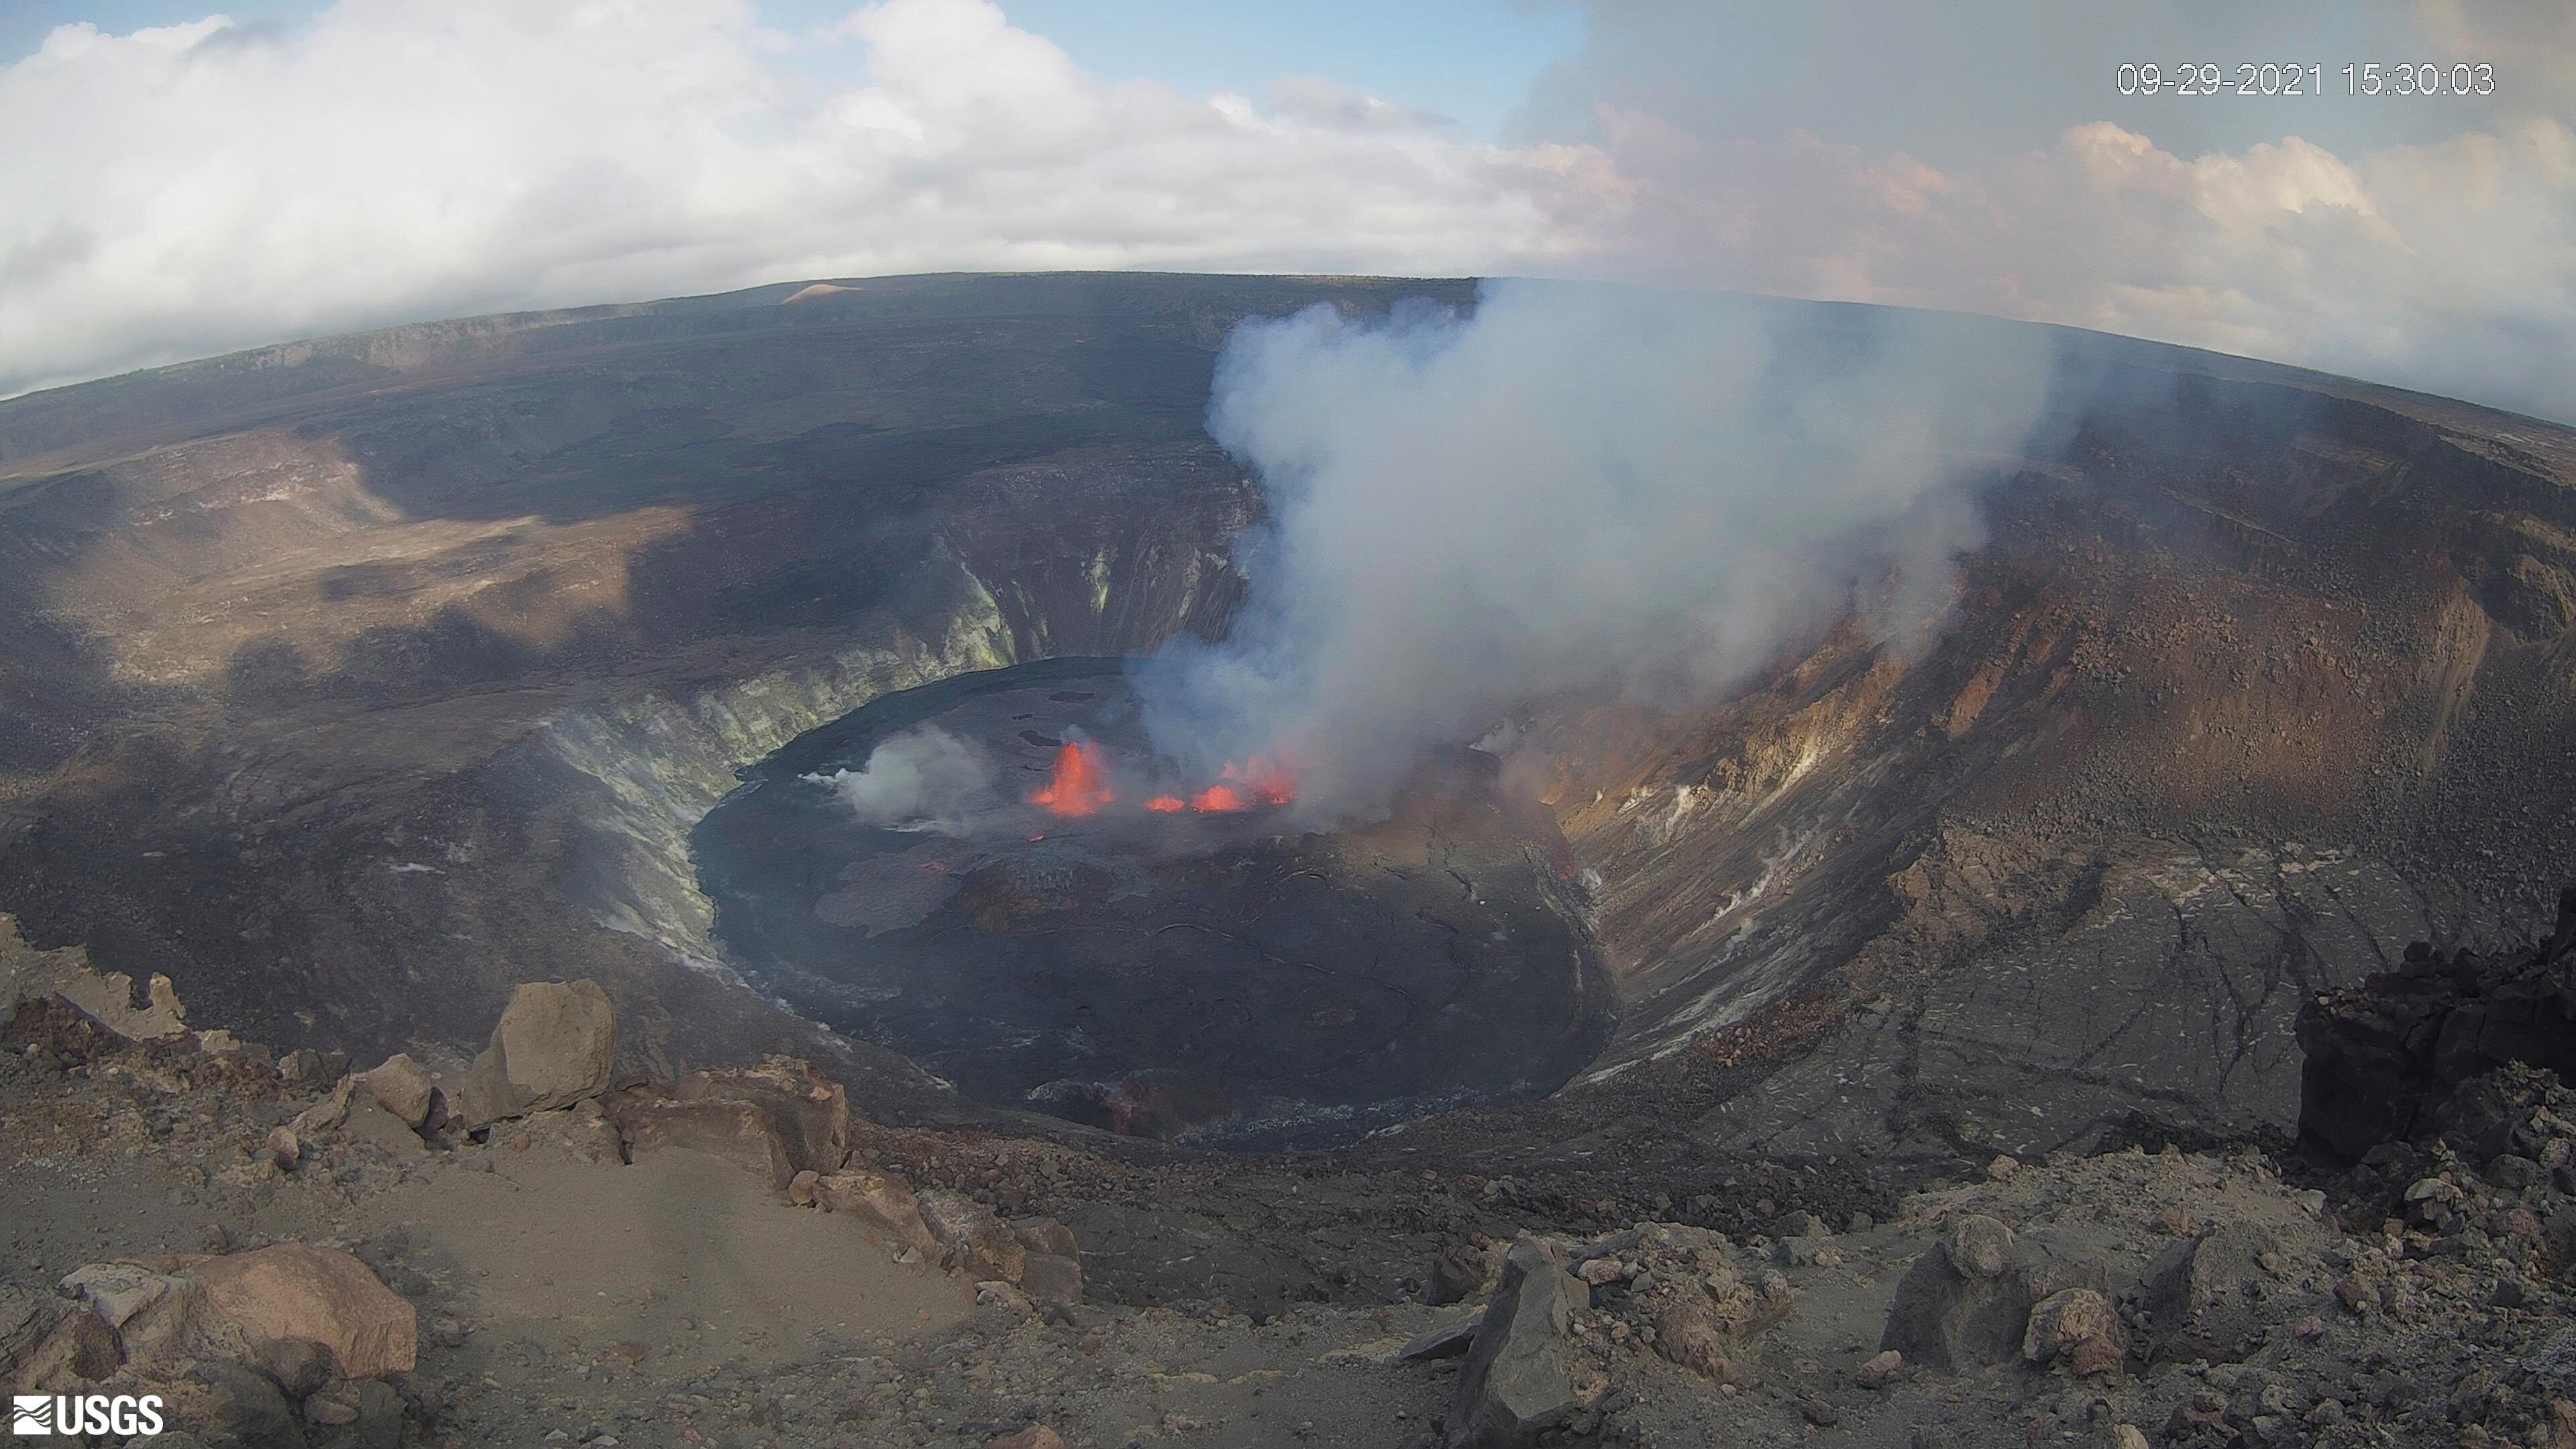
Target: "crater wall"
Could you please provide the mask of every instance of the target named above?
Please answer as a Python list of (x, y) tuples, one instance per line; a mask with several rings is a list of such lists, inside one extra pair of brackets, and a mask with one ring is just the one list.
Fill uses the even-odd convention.
[[(0, 403), (0, 707), (0, 905), (37, 950), (80, 945), (103, 971), (171, 975), (192, 1005), (268, 1040), (435, 1054), (478, 1039), (515, 981), (589, 973), (617, 993), (636, 1064), (657, 1069), (771, 1049), (841, 1051), (716, 971), (684, 837), (748, 762), (891, 688), (1051, 655), (1114, 655), (1222, 622), (1236, 597), (1226, 546), (1262, 503), (1201, 427), (1214, 351), (1234, 321), (1319, 302), (1361, 312), (1416, 295), (1469, 304), (1466, 282), (1075, 276), (872, 279), (799, 303), (795, 288), (333, 338)], [(2576, 842), (2576, 443), (2556, 426), (2285, 368), (2065, 332), (2071, 407), (2033, 456), (2000, 462), (1947, 628), (1910, 654), (1842, 628), (1802, 642), (1734, 694), (1675, 707), (1557, 701), (1521, 721), (1590, 891), (1623, 1025), (1593, 1082), (1512, 1120), (1540, 1132), (1552, 1111), (1681, 1124), (1708, 1145), (1953, 1152), (2071, 1140), (2133, 1112), (2237, 1130), (2278, 1124), (2288, 1063), (2280, 1007), (2419, 933), (2473, 939), (2541, 911)], [(892, 1094), (921, 1084), (883, 1060), (878, 1084)]]

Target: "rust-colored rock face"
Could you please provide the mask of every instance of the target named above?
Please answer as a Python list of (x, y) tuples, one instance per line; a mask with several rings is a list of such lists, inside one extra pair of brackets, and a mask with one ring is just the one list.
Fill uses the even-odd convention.
[(241, 1336), (256, 1354), (265, 1345), (302, 1342), (318, 1346), (337, 1378), (373, 1378), (412, 1370), (417, 1348), (417, 1316), (413, 1305), (386, 1287), (363, 1263), (345, 1253), (294, 1242), (205, 1259), (188, 1270), (204, 1289), (205, 1311), (217, 1324)]
[(2576, 578), (2576, 448), (2562, 429), (2331, 384), (2288, 390), (2199, 378), (2102, 399), (2053, 456), (2032, 458), (1987, 497), (1987, 542), (1960, 560), (1958, 599), (1937, 636), (1900, 650), (1854, 623), (1798, 648), (1734, 697), (1679, 709), (1574, 700), (1539, 715), (1528, 737), (1552, 774), (1545, 791), (1597, 888), (1599, 936), (1624, 1007), (1611, 1062), (1634, 1061), (1702, 1028), (1728, 1070), (1778, 1062), (1776, 1075), (1702, 1124), (1713, 1141), (1784, 1154), (2036, 1152), (2100, 1140), (2103, 1123), (2133, 1114), (2230, 1130), (2291, 1130), (2300, 1093), (2296, 1009), (2425, 938), (2508, 938), (2545, 903), (2576, 840), (2576, 773), (2552, 744), (2576, 732), (2576, 681), (2554, 662), (2566, 628), (2516, 580)]

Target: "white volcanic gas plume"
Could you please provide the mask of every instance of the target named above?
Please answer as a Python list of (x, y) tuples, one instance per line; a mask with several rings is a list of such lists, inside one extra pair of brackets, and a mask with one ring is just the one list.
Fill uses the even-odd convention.
[(1583, 690), (1681, 701), (1739, 682), (1792, 636), (1838, 619), (1867, 589), (1883, 632), (1919, 628), (1948, 602), (1954, 554), (1979, 539), (1969, 483), (2010, 455), (2037, 421), (2050, 373), (2050, 347), (1973, 318), (1529, 282), (1488, 283), (1471, 317), (1422, 306), (1359, 322), (1325, 308), (1238, 327), (1219, 360), (1209, 430), (1265, 483), (1272, 522), (1237, 547), (1249, 594), (1226, 641), (1177, 640), (1136, 670), (1156, 748), (1189, 768), (1258, 755), (1292, 760), (1304, 774), (1297, 809), (1318, 824), (1377, 813), (1426, 747), (1477, 739), (1517, 707)]
[(995, 807), (994, 766), (981, 750), (936, 727), (925, 724), (878, 743), (859, 770), (840, 769), (828, 774), (808, 774), (806, 782), (831, 787), (860, 820), (873, 824), (953, 835), (969, 834), (974, 817)]

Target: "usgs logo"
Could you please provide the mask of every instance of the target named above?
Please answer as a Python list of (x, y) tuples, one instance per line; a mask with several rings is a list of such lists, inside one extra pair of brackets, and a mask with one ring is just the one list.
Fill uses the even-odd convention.
[(13, 1395), (12, 1434), (22, 1436), (108, 1434), (151, 1437), (163, 1431), (160, 1396)]

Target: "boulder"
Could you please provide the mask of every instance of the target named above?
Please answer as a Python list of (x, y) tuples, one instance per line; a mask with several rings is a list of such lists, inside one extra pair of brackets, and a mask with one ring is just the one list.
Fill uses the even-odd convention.
[(2169, 1246), (2144, 1270), (2137, 1299), (2149, 1312), (2157, 1341), (2187, 1332), (2224, 1350), (2241, 1346), (2268, 1325), (2268, 1317), (2245, 1288), (2267, 1276), (2260, 1265), (2261, 1256), (2278, 1248), (2270, 1234), (2250, 1224), (2229, 1224)]
[(942, 1266), (978, 1280), (998, 1279), (1016, 1284), (1024, 1273), (1026, 1250), (1016, 1235), (992, 1210), (962, 1193), (933, 1188), (919, 1193), (916, 1199), (921, 1218), (941, 1250)]
[(2034, 1306), (2027, 1321), (2022, 1348), (2023, 1359), (2034, 1365), (2044, 1365), (2065, 1357), (2081, 1373), (2096, 1372), (2118, 1364), (2125, 1346), (2125, 1328), (2106, 1294), (2087, 1288), (2069, 1288), (2050, 1295)]
[(1658, 1299), (1653, 1318), (1655, 1352), (1670, 1362), (1720, 1383), (1734, 1383), (1738, 1377), (1731, 1349), (1731, 1337), (1716, 1319), (1711, 1300), (1704, 1294), (1686, 1291)]
[(851, 1216), (873, 1240), (888, 1243), (897, 1251), (908, 1248), (925, 1258), (937, 1258), (942, 1247), (925, 1222), (913, 1192), (898, 1178), (872, 1171), (852, 1170), (822, 1176), (815, 1185), (815, 1203), (825, 1211)]
[(1543, 1434), (1564, 1424), (1579, 1408), (1564, 1336), (1572, 1316), (1587, 1298), (1587, 1290), (1540, 1244), (1525, 1236), (1510, 1248), (1460, 1374), (1450, 1425), (1452, 1449), (1530, 1449)]
[(682, 1102), (715, 1101), (755, 1104), (768, 1118), (795, 1171), (836, 1172), (848, 1161), (850, 1114), (844, 1090), (807, 1061), (773, 1055), (754, 1067), (690, 1071), (673, 1084), (670, 1095)]
[(83, 1385), (108, 1377), (124, 1364), (124, 1351), (114, 1328), (92, 1310), (80, 1307), (60, 1316), (17, 1368), (11, 1379), (11, 1391), (80, 1392)]
[(2011, 1228), (1999, 1219), (1983, 1214), (1965, 1214), (1953, 1223), (1944, 1243), (1951, 1265), (1964, 1277), (1992, 1278), (2004, 1273), (2015, 1238)]
[(63, 1278), (59, 1289), (115, 1329), (123, 1357), (129, 1362), (146, 1363), (189, 1352), (196, 1346), (196, 1328), (203, 1305), (202, 1290), (193, 1278), (167, 1270), (166, 1265), (123, 1262), (86, 1265)]
[(2067, 1288), (2105, 1289), (2105, 1273), (2098, 1263), (2071, 1259), (2032, 1235), (2016, 1237), (1998, 1221), (1972, 1214), (1917, 1258), (1897, 1286), (1879, 1347), (1901, 1351), (1906, 1361), (1945, 1373), (1963, 1372), (1987, 1363), (2007, 1361), (2020, 1353), (2033, 1309), (2044, 1299)]
[(80, 1267), (64, 1277), (58, 1287), (63, 1294), (78, 1301), (116, 1328), (122, 1328), (131, 1320), (191, 1285), (187, 1278), (131, 1263), (96, 1263)]
[(363, 1074), (361, 1080), (367, 1094), (407, 1127), (417, 1131), (428, 1120), (433, 1089), (429, 1073), (407, 1054), (397, 1053), (375, 1068)]
[(1049, 1253), (1030, 1251), (1025, 1253), (1019, 1285), (1023, 1293), (1033, 1302), (1042, 1306), (1070, 1306), (1083, 1301), (1083, 1274), (1078, 1260)]
[(192, 1374), (208, 1391), (197, 1417), (187, 1425), (211, 1444), (257, 1449), (299, 1449), (308, 1442), (298, 1416), (274, 1383), (258, 1370), (238, 1362), (218, 1360), (199, 1364)]
[(685, 1101), (625, 1092), (610, 1110), (628, 1156), (636, 1161), (655, 1152), (677, 1148), (692, 1149), (730, 1161), (763, 1178), (773, 1190), (785, 1190), (798, 1168), (767, 1111), (753, 1101), (708, 1099)]
[(518, 986), (484, 1050), (448, 1097), (452, 1120), (468, 1131), (499, 1120), (567, 1106), (607, 1091), (616, 1048), (615, 1013), (603, 989), (591, 980), (532, 982)]
[(344, 1077), (319, 1100), (299, 1113), (288, 1125), (290, 1131), (301, 1139), (309, 1139), (337, 1130), (345, 1122), (353, 1092), (353, 1081)]
[(1879, 1390), (1889, 1387), (1901, 1377), (1903, 1370), (1903, 1355), (1897, 1350), (1884, 1350), (1860, 1365), (1853, 1373), (1853, 1383), (1862, 1389)]
[(20, 1367), (30, 1352), (49, 1335), (63, 1314), (64, 1306), (59, 1298), (18, 1289), (0, 1288), (0, 1379), (15, 1381)]
[(323, 1441), (339, 1449), (399, 1449), (403, 1401), (391, 1387), (377, 1379), (333, 1382), (304, 1400), (303, 1409), (307, 1422), (341, 1431)]
[(561, 1152), (583, 1163), (623, 1163), (626, 1159), (623, 1139), (619, 1129), (599, 1102), (592, 1099), (567, 1108), (535, 1112), (519, 1124), (517, 1132), (528, 1137), (531, 1147)]
[(1053, 1218), (1037, 1217), (1014, 1220), (1010, 1226), (1026, 1250), (1032, 1253), (1043, 1253), (1078, 1261), (1079, 1250), (1071, 1229)]
[(338, 1378), (372, 1378), (412, 1369), (416, 1353), (417, 1321), (414, 1306), (382, 1284), (362, 1262), (348, 1254), (298, 1243), (283, 1243), (256, 1250), (207, 1258), (187, 1270), (204, 1289), (205, 1318), (220, 1330), (239, 1337), (251, 1355), (280, 1340), (302, 1340), (318, 1346)]
[(424, 1145), (417, 1132), (396, 1114), (382, 1105), (371, 1095), (359, 1094), (351, 1097), (343, 1120), (337, 1130), (344, 1141), (372, 1145), (400, 1155), (414, 1155), (424, 1151)]
[(1483, 1286), (1488, 1270), (1487, 1258), (1483, 1250), (1472, 1243), (1453, 1242), (1443, 1247), (1433, 1260), (1426, 1285), (1425, 1300), (1433, 1306), (1444, 1306), (1464, 1301)]
[(1065, 1449), (1065, 1441), (1056, 1431), (1042, 1423), (1035, 1423), (1009, 1434), (989, 1440), (984, 1449)]
[(520, 985), (498, 1022), (489, 1049), (498, 1054), (503, 1077), (515, 1095), (514, 1115), (562, 1107), (607, 1091), (616, 1047), (615, 1013), (603, 989), (587, 978), (567, 983), (537, 982)]
[(1422, 1362), (1461, 1356), (1469, 1351), (1484, 1316), (1482, 1308), (1455, 1315), (1410, 1339), (1396, 1351), (1396, 1359), (1401, 1362)]
[(303, 1399), (332, 1381), (332, 1364), (321, 1346), (313, 1340), (297, 1338), (269, 1339), (257, 1345), (251, 1360), (291, 1399)]
[(436, 1089), (447, 1105), (450, 1123), (462, 1132), (473, 1132), (513, 1115), (513, 1095), (503, 1075), (496, 1052), (486, 1048), (461, 1076), (439, 1078)]

